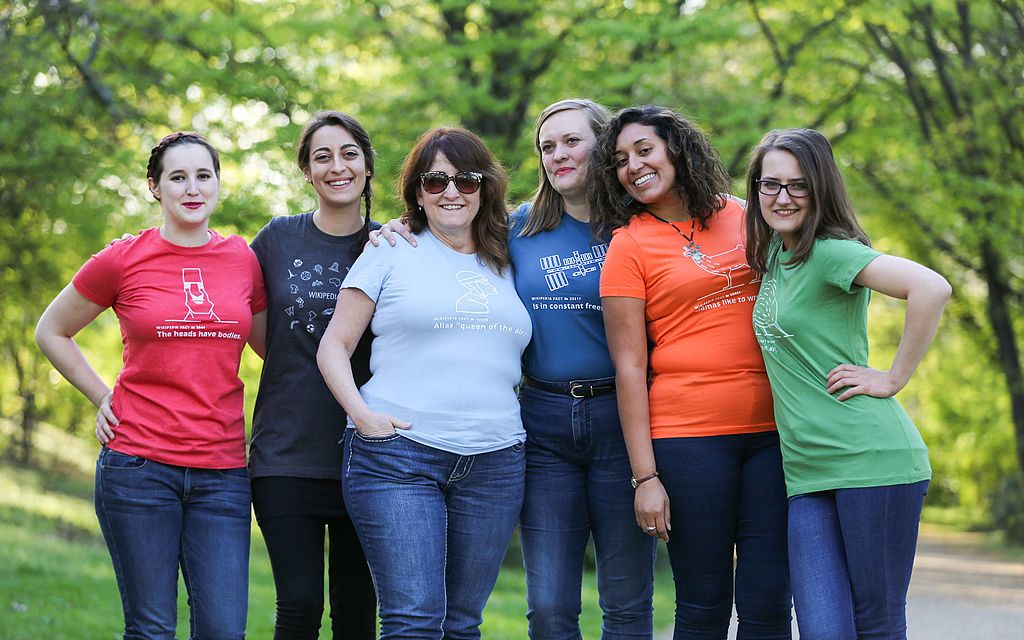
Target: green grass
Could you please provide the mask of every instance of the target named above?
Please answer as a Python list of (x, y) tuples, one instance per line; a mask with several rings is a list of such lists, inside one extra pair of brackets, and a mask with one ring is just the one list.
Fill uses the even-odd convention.
[[(120, 637), (122, 618), (120, 600), (106, 548), (102, 542), (92, 505), (92, 468), (95, 452), (91, 446), (57, 431), (42, 430), (36, 446), (49, 461), (44, 467), (24, 467), (5, 462), (0, 466), (0, 635), (6, 640), (66, 639), (113, 640)], [(512, 547), (484, 614), (483, 637), (489, 640), (520, 640), (526, 637), (525, 582), (517, 547)], [(275, 592), (266, 549), (258, 529), (254, 527), (250, 564), (248, 637), (259, 640), (273, 636)], [(673, 595), (671, 580), (664, 558), (660, 558), (656, 590), (656, 628), (670, 627)], [(585, 575), (582, 620), (584, 638), (600, 638), (600, 619), (594, 574)], [(188, 637), (187, 598), (182, 585), (179, 594), (178, 637)], [(329, 620), (325, 617), (320, 638), (330, 638)]]

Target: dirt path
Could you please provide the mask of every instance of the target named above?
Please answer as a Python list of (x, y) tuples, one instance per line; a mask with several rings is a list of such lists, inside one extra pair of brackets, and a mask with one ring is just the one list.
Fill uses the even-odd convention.
[[(924, 525), (921, 532), (908, 602), (908, 637), (912, 640), (1005, 640), (1024, 639), (1024, 562), (1009, 561), (982, 550), (979, 545), (980, 537), (976, 534), (949, 531)], [(672, 640), (671, 629), (657, 635), (657, 640)], [(730, 631), (730, 640), (735, 639), (735, 623)], [(794, 639), (798, 637), (794, 622)]]
[(910, 638), (920, 640), (995, 640), (1024, 638), (1024, 562), (1009, 561), (979, 550), (977, 534), (941, 531), (931, 527), (923, 527), (920, 539), (908, 604), (908, 626)]

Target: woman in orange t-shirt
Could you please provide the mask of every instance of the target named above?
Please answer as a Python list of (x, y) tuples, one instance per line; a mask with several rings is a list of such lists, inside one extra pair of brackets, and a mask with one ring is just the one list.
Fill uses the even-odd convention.
[(791, 602), (786, 549), (786, 496), (769, 383), (750, 321), (760, 279), (745, 262), (742, 207), (726, 197), (731, 182), (709, 140), (687, 118), (660, 106), (627, 107), (614, 117), (595, 148), (589, 193), (591, 208), (602, 231), (614, 229), (601, 280), (601, 295), (610, 350), (615, 367), (620, 417), (632, 468), (637, 524), (649, 534), (667, 541), (676, 587), (675, 638), (727, 638), (735, 582), (735, 601), (742, 638), (791, 638)]

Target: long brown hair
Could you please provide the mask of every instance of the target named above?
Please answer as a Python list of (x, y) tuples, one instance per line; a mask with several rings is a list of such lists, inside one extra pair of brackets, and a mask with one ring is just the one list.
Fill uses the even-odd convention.
[(366, 174), (362, 197), (365, 207), (364, 221), (352, 250), (355, 255), (359, 254), (369, 238), (371, 220), (372, 198), (372, 178), (375, 173), (375, 154), (369, 135), (357, 120), (350, 115), (331, 110), (322, 110), (316, 114), (314, 118), (305, 125), (300, 136), (300, 141), (297, 151), (297, 165), (304, 174), (309, 170), (312, 139), (315, 132), (324, 126), (338, 126), (346, 130), (353, 138), (361, 150), (365, 164)]
[(730, 191), (730, 179), (718, 154), (707, 137), (690, 119), (668, 108), (655, 105), (626, 107), (615, 114), (599, 138), (591, 159), (587, 193), (595, 234), (599, 237), (627, 224), (632, 216), (645, 210), (645, 205), (632, 199), (618, 179), (616, 161), (616, 145), (618, 136), (626, 125), (634, 123), (652, 127), (665, 144), (676, 171), (676, 190), (692, 216), (698, 220), (701, 228), (707, 227), (709, 219), (727, 204), (726, 196)]
[(809, 205), (797, 242), (791, 250), (792, 258), (784, 264), (788, 266), (798, 265), (809, 257), (815, 241), (820, 238), (851, 239), (870, 246), (870, 240), (859, 224), (841, 174), (835, 161), (832, 147), (825, 136), (816, 130), (801, 128), (769, 131), (752, 151), (747, 173), (746, 240), (747, 262), (753, 270), (763, 272), (767, 270), (768, 254), (775, 234), (765, 221), (761, 211), (757, 180), (761, 179), (763, 161), (768, 152), (775, 150), (786, 151), (795, 157), (810, 188)]
[(510, 263), (507, 246), (509, 229), (507, 195), (508, 177), (504, 168), (482, 140), (472, 132), (462, 127), (436, 127), (423, 133), (403, 162), (397, 185), (406, 207), (401, 219), (417, 234), (428, 226), (426, 214), (418, 204), (417, 194), (420, 184), (420, 174), (426, 171), (440, 153), (459, 171), (475, 171), (483, 175), (480, 193), (480, 209), (471, 224), (471, 231), (479, 260), (498, 274), (502, 276)]
[[(519, 236), (527, 237), (543, 231), (555, 229), (560, 222), (565, 206), (563, 196), (553, 188), (541, 161), (539, 173), (539, 185), (532, 197), (530, 210)], [(539, 135), (541, 128), (548, 118), (560, 112), (574, 110), (583, 112), (596, 138), (610, 119), (610, 112), (602, 105), (591, 100), (583, 98), (569, 98), (552, 103), (541, 112), (535, 124), (534, 131), (535, 150), (541, 155)]]

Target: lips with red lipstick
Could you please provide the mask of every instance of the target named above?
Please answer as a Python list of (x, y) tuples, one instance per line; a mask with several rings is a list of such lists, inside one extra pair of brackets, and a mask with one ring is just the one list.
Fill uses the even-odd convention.
[(570, 167), (562, 167), (555, 171), (555, 175), (560, 176), (564, 176), (576, 170)]
[(197, 210), (202, 207), (204, 203), (200, 202), (186, 202), (181, 205), (186, 208), (192, 210)]

